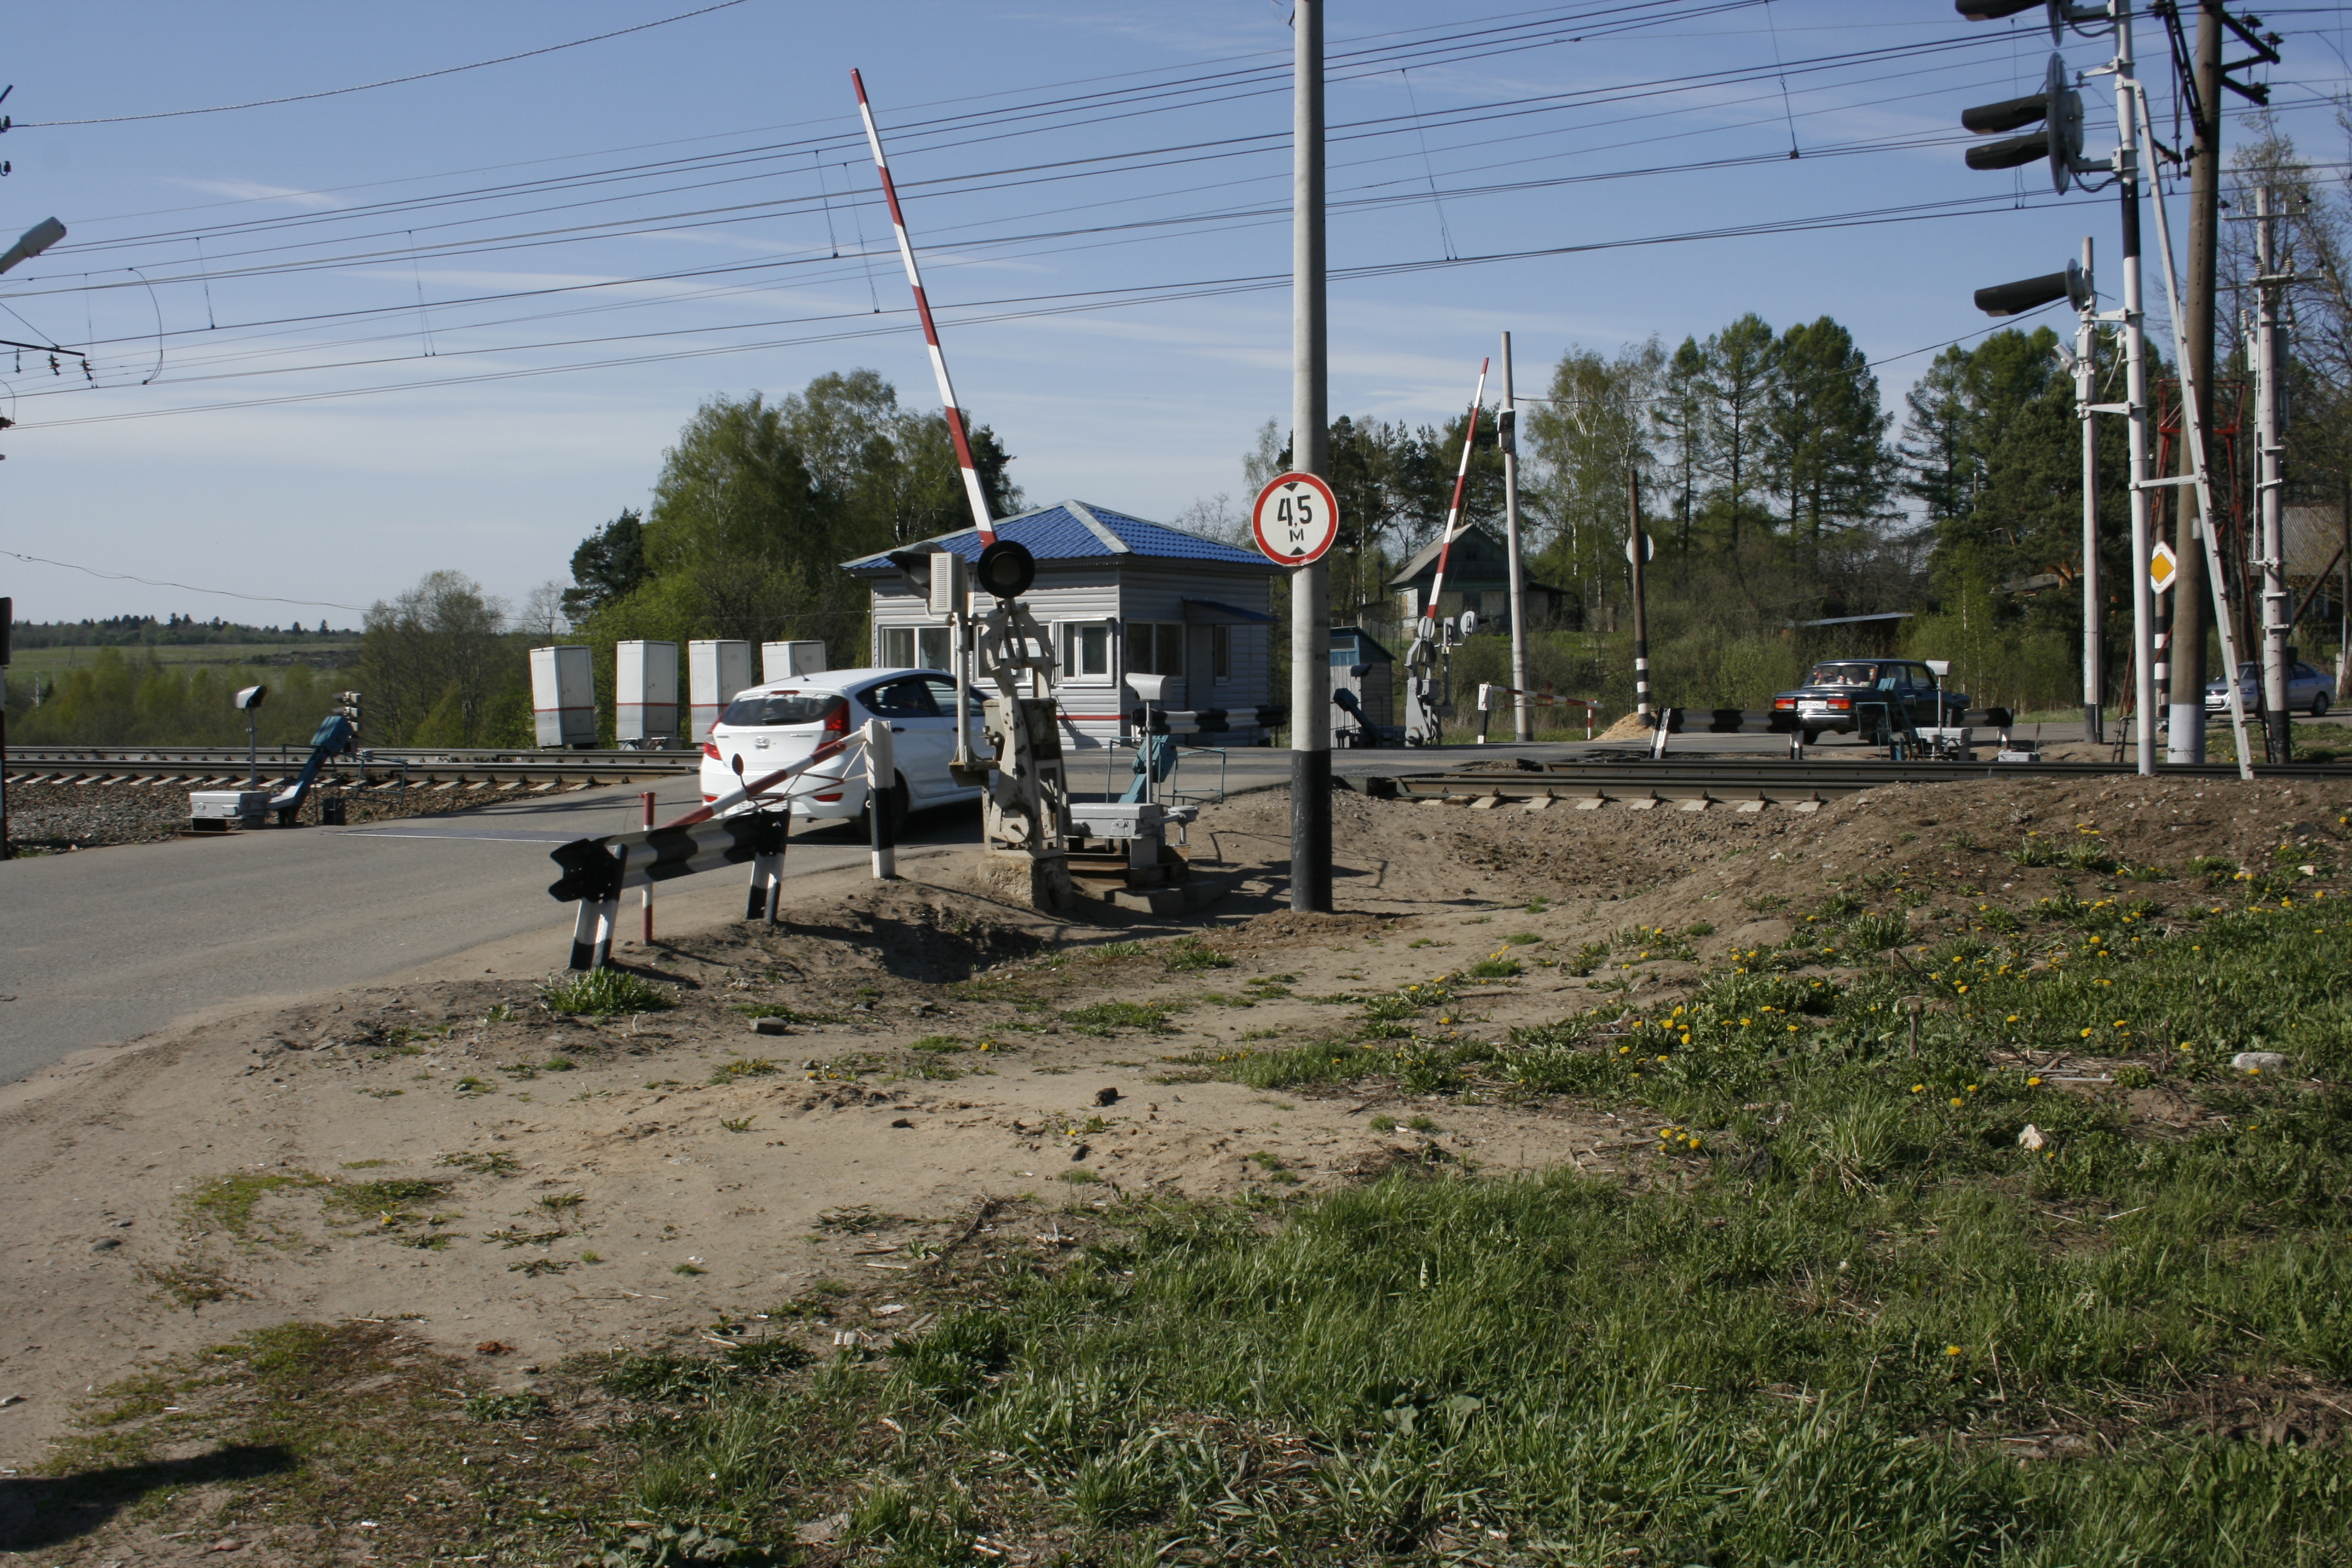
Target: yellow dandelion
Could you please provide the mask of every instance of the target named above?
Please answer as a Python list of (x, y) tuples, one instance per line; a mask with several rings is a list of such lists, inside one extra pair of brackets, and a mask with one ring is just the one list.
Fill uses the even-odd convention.
[(2044, 1080), (2038, 1076), (2029, 1078), (2026, 1081), (2028, 1088), (2040, 1088)]
[(1948, 1103), (1953, 1108), (1962, 1108), (1966, 1102), (1962, 1097), (1952, 1097)]

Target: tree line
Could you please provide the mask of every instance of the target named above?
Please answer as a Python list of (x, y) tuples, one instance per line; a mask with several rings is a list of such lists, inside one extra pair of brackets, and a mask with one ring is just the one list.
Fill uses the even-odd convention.
[[(1895, 412), (1853, 333), (1829, 315), (1776, 329), (1752, 311), (1670, 348), (1656, 338), (1613, 352), (1572, 346), (1520, 405), (1520, 505), (1530, 577), (1564, 592), (1559, 623), (1533, 628), (1536, 680), (1616, 704), (1631, 700), (1624, 543), (1635, 510), (1658, 547), (1650, 600), (1653, 661), (1667, 701), (1754, 703), (1794, 679), (1812, 656), (1850, 651), (1848, 634), (1801, 624), (1851, 615), (1906, 611), (1903, 652), (1956, 658), (1973, 695), (2023, 710), (2068, 708), (2079, 700), (2080, 427), (2074, 413), (2070, 331), (2008, 327), (1940, 352)], [(783, 398), (717, 396), (699, 407), (662, 457), (649, 501), (592, 529), (571, 556), (570, 574), (509, 607), (458, 572), (437, 572), (368, 610), (351, 682), (365, 690), (373, 743), (522, 746), (531, 742), (526, 648), (558, 636), (595, 647), (601, 670), (622, 638), (821, 638), (836, 664), (865, 658), (867, 597), (839, 561), (962, 528), (968, 515), (944, 420), (911, 408), (872, 370), (824, 374)], [(2287, 434), (2290, 497), (2339, 506), (2352, 489), (2352, 194), (2265, 124), (2233, 166), (2239, 185), (2273, 188), (2294, 286)], [(1401, 637), (1390, 580), (1443, 527), (1460, 458), (1467, 411), (1438, 423), (1341, 416), (1327, 432), (1344, 529), (1333, 552), (1335, 616)], [(236, 728), (234, 717), (200, 715), (236, 676), (158, 666), (132, 653), (64, 677), (36, 710), (27, 681), (7, 687), (12, 730), (29, 740), (188, 741)], [(2111, 692), (2121, 687), (2129, 626), (2123, 423), (2105, 419), (2098, 451)], [(1469, 521), (1499, 525), (1505, 501), (1493, 407), (1481, 410), (1465, 500)], [(310, 634), (124, 617), (89, 641), (293, 640)], [(974, 458), (996, 515), (1023, 506), (1009, 452), (983, 426), (971, 432)], [(1217, 493), (1171, 521), (1215, 536), (1245, 540), (1246, 519), (1230, 493)], [(1269, 419), (1241, 462), (1246, 492), (1289, 464), (1287, 432)], [(2251, 225), (2224, 225), (2224, 281), (2251, 277)], [(2120, 395), (2117, 348), (2103, 334), (2093, 367), (2104, 398)], [(2242, 372), (2242, 325), (2224, 310), (2221, 363)], [(1498, 640), (1465, 655), (1465, 670), (1503, 669)], [(2151, 341), (2151, 382), (2169, 373)]]

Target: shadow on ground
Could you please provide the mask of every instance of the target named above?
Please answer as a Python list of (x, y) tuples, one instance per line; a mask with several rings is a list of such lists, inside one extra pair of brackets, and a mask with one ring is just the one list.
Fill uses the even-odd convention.
[(0, 1479), (0, 1551), (22, 1551), (59, 1545), (76, 1540), (112, 1520), (119, 1512), (157, 1491), (255, 1479), (291, 1469), (297, 1462), (290, 1451), (278, 1445), (233, 1446), (195, 1457), (79, 1471), (58, 1477)]

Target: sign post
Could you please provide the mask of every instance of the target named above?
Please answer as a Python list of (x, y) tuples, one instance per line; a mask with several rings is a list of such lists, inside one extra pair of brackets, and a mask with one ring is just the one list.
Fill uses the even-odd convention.
[[(1337, 502), (1327, 481), (1311, 472), (1291, 471), (1276, 476), (1260, 489), (1252, 508), (1251, 527), (1255, 541), (1266, 558), (1290, 570), (1292, 580), (1292, 795), (1291, 908), (1303, 912), (1328, 912), (1332, 909), (1329, 783), (1329, 637), (1328, 628), (1328, 584), (1319, 563), (1337, 539), (1339, 521)], [(1301, 5), (1303, 17), (1314, 0)]]

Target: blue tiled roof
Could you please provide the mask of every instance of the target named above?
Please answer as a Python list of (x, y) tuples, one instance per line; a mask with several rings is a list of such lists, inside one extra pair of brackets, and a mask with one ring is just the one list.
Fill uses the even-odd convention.
[[(1091, 504), (1069, 500), (997, 521), (997, 536), (1026, 545), (1040, 563), (1123, 555), (1255, 567), (1271, 574), (1279, 569), (1259, 553)], [(967, 529), (906, 546), (911, 550), (950, 552), (975, 561), (982, 551), (977, 530)], [(887, 552), (843, 563), (845, 571), (868, 576), (891, 569)]]

